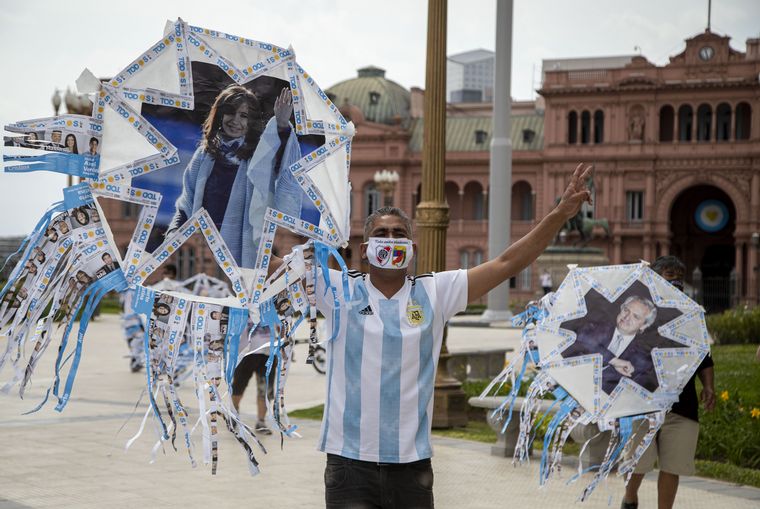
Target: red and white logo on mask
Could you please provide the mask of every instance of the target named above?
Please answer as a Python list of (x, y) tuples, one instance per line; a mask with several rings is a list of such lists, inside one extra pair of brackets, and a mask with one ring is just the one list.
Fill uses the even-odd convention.
[(413, 256), (413, 244), (411, 240), (403, 238), (399, 239), (371, 237), (368, 242), (368, 248), (367, 253), (370, 264), (377, 267), (381, 268), (402, 269), (407, 268)]

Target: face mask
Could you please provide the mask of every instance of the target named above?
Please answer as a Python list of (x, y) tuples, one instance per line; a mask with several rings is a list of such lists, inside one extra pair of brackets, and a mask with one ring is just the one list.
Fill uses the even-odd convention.
[(367, 255), (370, 264), (378, 268), (397, 269), (404, 269), (408, 267), (413, 255), (413, 244), (411, 240), (403, 238), (385, 238), (371, 237), (368, 242)]

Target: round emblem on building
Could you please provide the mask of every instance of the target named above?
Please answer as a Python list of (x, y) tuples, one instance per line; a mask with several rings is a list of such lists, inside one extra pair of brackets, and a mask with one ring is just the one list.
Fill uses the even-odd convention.
[(703, 61), (707, 61), (711, 59), (714, 55), (714, 49), (710, 46), (705, 46), (699, 49), (699, 56)]
[(704, 231), (710, 233), (721, 231), (727, 225), (729, 218), (729, 214), (728, 207), (722, 202), (718, 200), (704, 200), (697, 208), (695, 214), (695, 220), (699, 228)]

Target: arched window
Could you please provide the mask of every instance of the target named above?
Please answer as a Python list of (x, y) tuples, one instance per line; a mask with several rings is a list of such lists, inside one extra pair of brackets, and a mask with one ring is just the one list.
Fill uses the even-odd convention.
[(463, 219), (476, 220), (481, 220), (485, 218), (484, 205), (484, 195), (482, 185), (476, 181), (471, 181), (466, 184), (464, 188), (464, 194), (463, 198), (464, 202)]
[(177, 275), (179, 279), (186, 279), (196, 274), (196, 263), (195, 248), (191, 246), (185, 245), (178, 250), (177, 267), (178, 271)]
[(590, 140), (591, 126), (591, 114), (587, 111), (583, 111), (581, 115), (581, 144), (588, 144)]
[(469, 269), (470, 267), (470, 254), (468, 250), (464, 249), (460, 251), (460, 267), (463, 269)]
[(669, 142), (673, 141), (674, 119), (674, 112), (673, 107), (669, 105), (665, 105), (660, 109), (659, 128), (659, 142)]
[(594, 144), (598, 144), (603, 143), (604, 135), (604, 112), (601, 110), (596, 110), (594, 114), (594, 133), (593, 140)]
[(476, 266), (481, 264), (483, 260), (483, 255), (481, 250), (477, 249), (468, 248), (464, 248), (459, 251), (460, 257), (460, 267), (463, 269), (468, 269)]
[(381, 207), (382, 197), (380, 190), (376, 186), (374, 182), (370, 182), (365, 188), (364, 194), (365, 212), (364, 218), (368, 217), (371, 214), (377, 210)]
[(692, 141), (693, 108), (689, 105), (682, 105), (678, 111), (678, 137), (679, 141)]
[(578, 116), (575, 111), (571, 111), (568, 116), (568, 144), (576, 144), (578, 138), (577, 134), (578, 126)]
[(447, 202), (449, 206), (449, 216), (451, 220), (457, 220), (462, 219), (462, 199), (460, 198), (458, 185), (454, 182), (448, 180), (445, 184), (445, 193)]
[(122, 217), (126, 219), (133, 218), (137, 218), (141, 211), (141, 206), (137, 204), (129, 202), (125, 201), (121, 202), (122, 206)]
[(731, 117), (731, 108), (729, 104), (725, 103), (722, 103), (717, 106), (716, 113), (716, 141), (727, 141), (730, 139)]
[(706, 104), (701, 104), (697, 110), (697, 141), (709, 141), (711, 133), (712, 109), (710, 105)]
[(737, 104), (735, 115), (736, 118), (735, 123), (735, 140), (746, 140), (750, 139), (751, 115), (751, 108), (749, 104), (745, 102)]
[(416, 216), (416, 212), (417, 206), (420, 202), (421, 200), (421, 184), (422, 183), (418, 184), (416, 188), (416, 192), (412, 197), (412, 202), (414, 205), (412, 209), (412, 218), (413, 220)]
[(525, 181), (517, 181), (512, 188), (512, 200), (511, 204), (512, 210), (512, 219), (515, 220), (528, 221), (533, 219), (533, 200), (532, 189), (529, 183)]

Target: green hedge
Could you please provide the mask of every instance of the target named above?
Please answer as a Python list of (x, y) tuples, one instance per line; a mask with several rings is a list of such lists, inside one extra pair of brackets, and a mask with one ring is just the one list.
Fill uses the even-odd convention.
[(740, 308), (728, 310), (720, 314), (714, 314), (706, 317), (707, 326), (710, 333), (717, 344), (739, 344), (756, 343), (760, 342), (760, 306), (748, 309), (744, 308)]

